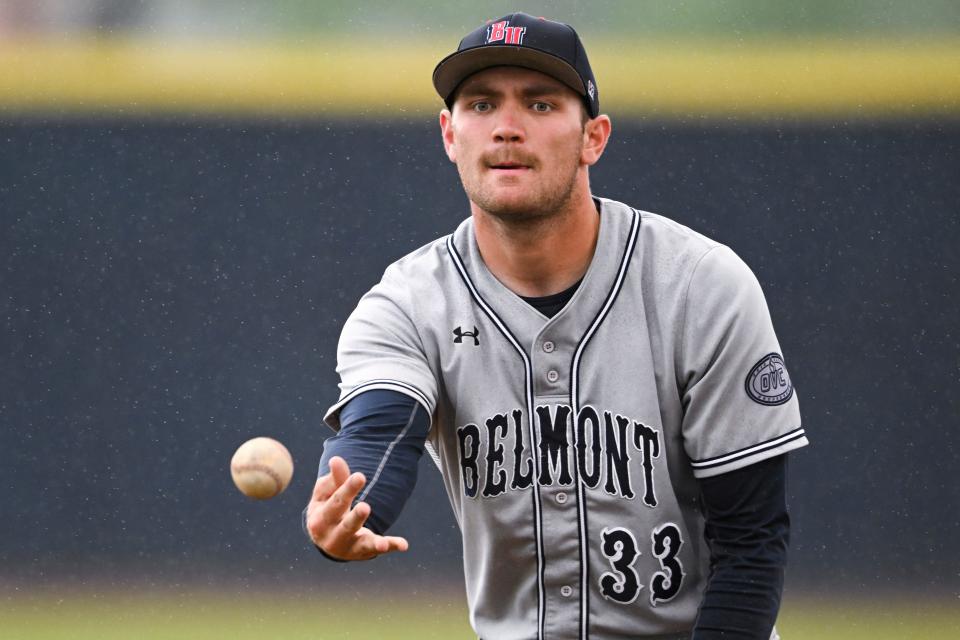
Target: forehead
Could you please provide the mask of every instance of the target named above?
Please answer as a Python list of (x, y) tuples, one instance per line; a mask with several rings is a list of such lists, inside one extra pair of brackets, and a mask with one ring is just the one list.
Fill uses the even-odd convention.
[(478, 90), (488, 91), (493, 90), (506, 93), (527, 91), (534, 89), (569, 95), (572, 99), (579, 99), (578, 95), (565, 84), (546, 74), (526, 68), (513, 66), (499, 66), (482, 70), (469, 76), (461, 85), (458, 90), (458, 95)]

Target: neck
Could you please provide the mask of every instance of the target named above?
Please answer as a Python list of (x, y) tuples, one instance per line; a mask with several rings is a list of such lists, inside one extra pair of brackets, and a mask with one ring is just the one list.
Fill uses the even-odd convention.
[(477, 242), (486, 266), (496, 278), (515, 293), (522, 296), (535, 297), (550, 295), (567, 289), (583, 277), (592, 259), (599, 231), (599, 216), (588, 187), (575, 190), (567, 204), (561, 209), (547, 216), (531, 220), (518, 222), (491, 215), (475, 205), (471, 205)]

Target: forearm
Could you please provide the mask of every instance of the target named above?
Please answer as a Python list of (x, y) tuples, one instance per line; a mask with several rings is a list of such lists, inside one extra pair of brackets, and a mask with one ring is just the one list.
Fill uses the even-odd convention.
[(789, 535), (789, 521), (785, 499), (786, 456), (782, 455), (724, 475), (700, 481), (706, 522), (705, 533), (711, 552), (711, 571), (698, 616), (693, 636), (694, 640), (767, 640), (775, 623), (780, 605)]
[(329, 472), (329, 461), (334, 456), (339, 456), (347, 462), (352, 472), (362, 472), (366, 478), (366, 485), (357, 499), (371, 505), (371, 514), (365, 525), (376, 533), (384, 533), (396, 520), (415, 486), (419, 461), (430, 426), (430, 420), (424, 408), (414, 400), (398, 392), (378, 390), (368, 392), (356, 397), (343, 408), (340, 415), (341, 430), (325, 442), (318, 475), (323, 476)]
[(749, 567), (732, 565), (717, 570), (712, 576), (702, 602), (693, 638), (697, 640), (729, 639), (744, 640), (767, 640), (775, 623), (780, 604), (780, 597), (783, 581), (783, 569), (768, 567)]

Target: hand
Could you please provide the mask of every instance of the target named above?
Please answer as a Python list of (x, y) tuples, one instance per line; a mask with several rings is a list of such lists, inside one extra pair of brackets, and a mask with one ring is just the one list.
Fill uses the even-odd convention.
[(368, 503), (359, 502), (350, 510), (350, 506), (367, 481), (361, 472), (350, 474), (348, 463), (340, 457), (335, 456), (330, 459), (330, 472), (318, 479), (307, 509), (307, 528), (312, 541), (328, 555), (341, 560), (366, 560), (394, 551), (407, 551), (409, 544), (403, 537), (379, 535), (363, 526), (372, 511)]

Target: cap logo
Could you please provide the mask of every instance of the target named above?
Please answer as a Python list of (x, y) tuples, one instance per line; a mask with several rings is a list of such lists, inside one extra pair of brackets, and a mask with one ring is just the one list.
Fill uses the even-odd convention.
[(592, 101), (595, 97), (595, 88), (594, 84), (592, 80), (588, 80), (587, 87), (587, 91), (590, 98)]
[(521, 45), (527, 27), (510, 27), (508, 21), (501, 21), (487, 26), (485, 44), (500, 42), (506, 44)]

